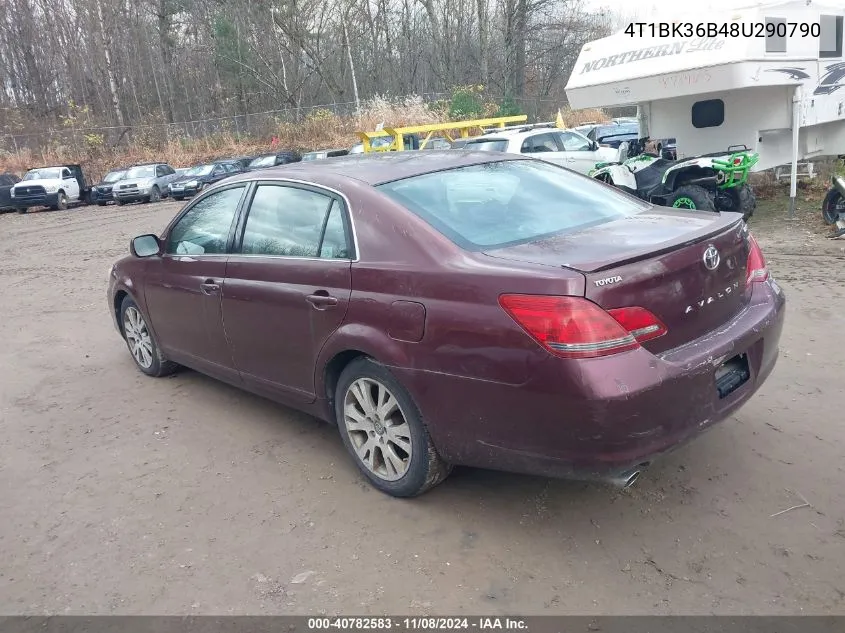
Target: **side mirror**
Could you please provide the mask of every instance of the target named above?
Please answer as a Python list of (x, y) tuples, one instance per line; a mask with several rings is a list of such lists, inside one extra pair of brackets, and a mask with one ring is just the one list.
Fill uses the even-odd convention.
[(147, 234), (136, 237), (130, 241), (130, 251), (133, 256), (143, 258), (158, 255), (161, 249), (159, 238), (155, 235), (151, 234)]
[(599, 146), (597, 142), (595, 141), (593, 141), (591, 142), (590, 151), (597, 151)]

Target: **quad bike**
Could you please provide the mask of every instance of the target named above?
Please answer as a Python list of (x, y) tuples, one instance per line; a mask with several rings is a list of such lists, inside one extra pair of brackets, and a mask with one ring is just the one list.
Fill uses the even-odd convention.
[(647, 139), (643, 139), (626, 148), (620, 148), (620, 156), (630, 156), (627, 160), (611, 163), (598, 163), (589, 175), (652, 203), (676, 208), (715, 211), (741, 212), (746, 220), (752, 215), (756, 206), (756, 199), (747, 182), (749, 170), (758, 160), (758, 155), (743, 146), (733, 146), (726, 151), (675, 160), (667, 160), (650, 153), (642, 153)]
[(839, 237), (845, 234), (845, 178), (834, 174), (831, 179), (831, 187), (827, 193), (822, 203), (822, 209), (823, 217), (826, 223), (832, 225), (837, 225), (838, 231), (831, 237)]

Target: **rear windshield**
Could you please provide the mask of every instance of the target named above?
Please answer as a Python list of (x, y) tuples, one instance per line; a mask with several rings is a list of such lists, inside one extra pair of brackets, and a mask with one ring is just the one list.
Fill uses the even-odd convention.
[(649, 207), (646, 203), (579, 174), (549, 163), (533, 160), (520, 161), (516, 160), (469, 166), (417, 176), (380, 185), (378, 189), (431, 225), (461, 247), (470, 250), (498, 248), (568, 233), (635, 214)]
[(489, 151), (506, 152), (508, 144), (507, 140), (497, 139), (478, 139), (466, 141), (457, 148), (475, 151)]
[(638, 135), (638, 125), (624, 124), (607, 126), (599, 128), (596, 132), (596, 138), (610, 138), (616, 136), (621, 136)]

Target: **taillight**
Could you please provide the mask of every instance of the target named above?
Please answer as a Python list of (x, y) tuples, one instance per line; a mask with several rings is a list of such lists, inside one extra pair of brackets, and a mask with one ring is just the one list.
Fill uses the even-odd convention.
[(649, 312), (641, 308), (619, 308), (610, 313), (584, 298), (569, 297), (522, 295), (504, 295), (499, 298), (501, 306), (524, 330), (551, 353), (561, 358), (595, 358), (638, 348), (640, 342), (664, 334), (667, 328)]
[(640, 307), (627, 307), (608, 310), (608, 313), (628, 331), (633, 335), (638, 342), (644, 342), (661, 336), (667, 333), (668, 329), (658, 318), (649, 311)]
[(755, 282), (765, 282), (768, 278), (768, 269), (762, 252), (755, 238), (749, 234), (748, 239), (750, 250), (747, 258), (746, 273), (746, 288)]

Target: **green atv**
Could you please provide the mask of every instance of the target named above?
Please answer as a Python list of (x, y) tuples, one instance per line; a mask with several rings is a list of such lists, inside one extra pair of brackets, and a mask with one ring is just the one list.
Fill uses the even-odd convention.
[[(675, 160), (665, 160), (653, 154), (640, 153), (622, 162), (600, 163), (589, 173), (591, 177), (615, 186), (629, 193), (654, 204), (683, 209), (740, 212), (746, 220), (752, 215), (756, 206), (756, 198), (747, 182), (750, 169), (758, 162), (758, 155), (742, 145), (740, 149), (735, 146), (727, 151)], [(622, 147), (619, 154), (624, 155), (629, 149)]]

